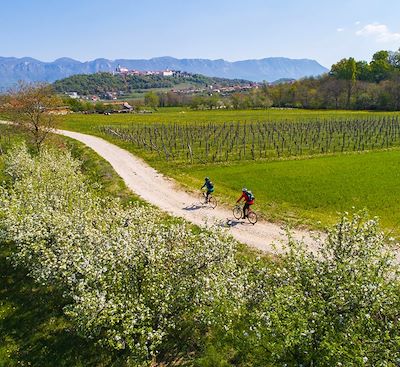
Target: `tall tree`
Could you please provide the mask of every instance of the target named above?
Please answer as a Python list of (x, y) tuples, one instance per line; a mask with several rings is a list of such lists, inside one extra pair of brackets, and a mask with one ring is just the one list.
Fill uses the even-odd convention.
[(52, 87), (47, 84), (32, 84), (20, 83), (17, 89), (9, 92), (5, 97), (0, 109), (5, 112), (13, 122), (31, 134), (36, 149), (40, 151), (42, 144), (48, 136), (56, 127), (56, 121), (55, 116), (56, 110), (62, 103), (61, 99), (56, 95)]
[(341, 79), (346, 80), (347, 84), (347, 89), (346, 108), (350, 108), (352, 93), (355, 85), (357, 68), (356, 62), (354, 58), (351, 57), (347, 59), (343, 59), (337, 63), (332, 66), (331, 71), (331, 75), (335, 76), (337, 79)]
[(372, 80), (371, 69), (369, 63), (365, 61), (360, 61), (356, 62), (356, 76), (357, 80), (366, 81), (374, 81)]
[(377, 51), (373, 56), (372, 60), (370, 64), (371, 73), (372, 73), (374, 81), (378, 83), (383, 80), (388, 79), (390, 73), (393, 69), (390, 63), (389, 62), (389, 52), (387, 51)]
[(144, 97), (144, 101), (146, 106), (153, 107), (151, 108), (156, 109), (159, 105), (159, 98), (157, 94), (151, 91), (147, 93), (146, 93)]

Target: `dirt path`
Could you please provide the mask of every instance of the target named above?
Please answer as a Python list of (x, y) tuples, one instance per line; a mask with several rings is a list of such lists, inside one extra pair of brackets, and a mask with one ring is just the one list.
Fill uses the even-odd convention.
[[(60, 130), (58, 133), (80, 141), (95, 151), (110, 163), (115, 170), (123, 179), (128, 187), (144, 200), (175, 216), (182, 217), (197, 225), (204, 225), (205, 221), (212, 222), (216, 221), (227, 227), (234, 238), (241, 242), (264, 251), (275, 252), (274, 243), (278, 251), (282, 249), (280, 242), (285, 239), (284, 232), (278, 225), (267, 222), (259, 222), (254, 226), (243, 220), (235, 220), (231, 210), (219, 207), (213, 209), (201, 206), (198, 199), (184, 191), (171, 179), (164, 176), (151, 167), (147, 163), (128, 152), (100, 138), (89, 135), (68, 131)], [(305, 231), (294, 231), (294, 238), (303, 238), (306, 242), (312, 244), (310, 233)]]

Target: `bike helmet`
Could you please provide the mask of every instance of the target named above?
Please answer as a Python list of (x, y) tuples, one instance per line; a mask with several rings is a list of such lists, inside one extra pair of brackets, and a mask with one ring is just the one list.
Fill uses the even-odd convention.
[(205, 181), (209, 181), (211, 179), (209, 177), (205, 177)]
[(242, 188), (242, 192), (247, 192), (247, 188)]

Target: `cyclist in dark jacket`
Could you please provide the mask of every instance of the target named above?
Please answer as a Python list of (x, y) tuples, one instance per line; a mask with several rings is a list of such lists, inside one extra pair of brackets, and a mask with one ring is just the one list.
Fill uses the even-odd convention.
[(243, 219), (247, 217), (248, 215), (249, 206), (254, 204), (254, 196), (251, 191), (250, 191), (243, 187), (241, 196), (237, 201), (238, 204), (244, 197), (245, 203), (243, 209)]
[(206, 197), (206, 202), (209, 202), (209, 196), (213, 191), (214, 193), (214, 186), (212, 182), (211, 182), (209, 177), (205, 177), (205, 182), (201, 188), (202, 190), (205, 186), (207, 188)]

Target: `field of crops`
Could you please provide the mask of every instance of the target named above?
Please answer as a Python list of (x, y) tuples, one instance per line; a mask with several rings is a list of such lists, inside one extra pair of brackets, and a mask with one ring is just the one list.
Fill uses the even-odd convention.
[(398, 117), (379, 117), (374, 119), (324, 120), (318, 120), (291, 122), (285, 121), (206, 123), (172, 123), (132, 124), (128, 127), (121, 127), (110, 125), (98, 127), (101, 132), (131, 143), (135, 148), (156, 153), (161, 159), (194, 163), (199, 163), (244, 160), (250, 160), (298, 156), (353, 151), (360, 151), (387, 148), (400, 145), (400, 121)]

